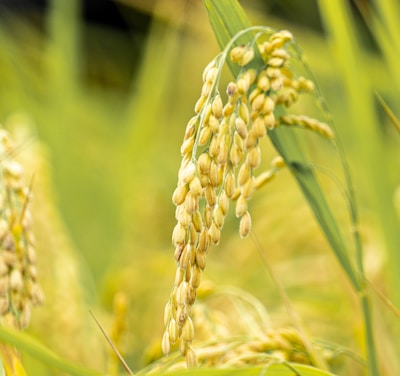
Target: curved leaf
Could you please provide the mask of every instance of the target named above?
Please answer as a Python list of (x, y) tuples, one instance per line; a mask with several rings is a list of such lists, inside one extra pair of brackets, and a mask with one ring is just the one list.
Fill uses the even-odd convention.
[[(96, 371), (80, 367), (61, 358), (43, 345), (32, 337), (25, 333), (18, 332), (4, 327), (0, 326), (0, 340), (13, 345), (20, 351), (29, 355), (51, 367), (56, 368), (73, 376), (99, 376), (103, 374)], [(22, 371), (19, 371), (18, 375), (22, 375)]]
[[(313, 213), (325, 235), (339, 262), (347, 274), (355, 289), (359, 291), (362, 285), (351, 261), (346, 247), (336, 221), (330, 209), (324, 194), (318, 182), (313, 169), (307, 160), (305, 154), (302, 150), (295, 134), (291, 131), (281, 127), (268, 132), (268, 134), (274, 146), (283, 158), (296, 179)], [(237, 1), (227, 0), (203, 0), (208, 13), (210, 22), (221, 49), (240, 31), (249, 28), (249, 23), (241, 7)], [(249, 33), (240, 38), (240, 43), (250, 42), (253, 36)], [(231, 70), (234, 75), (238, 75), (238, 67), (230, 66)], [(261, 62), (256, 58), (254, 64)]]

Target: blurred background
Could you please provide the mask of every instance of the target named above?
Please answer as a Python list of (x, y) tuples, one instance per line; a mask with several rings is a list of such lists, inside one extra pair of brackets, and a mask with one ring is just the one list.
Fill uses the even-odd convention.
[[(46, 295), (46, 304), (34, 310), (29, 332), (66, 359), (103, 371), (110, 365), (108, 345), (89, 314), (91, 309), (107, 331), (112, 331), (121, 308), (126, 306), (125, 325), (117, 341), (125, 357), (134, 371), (161, 355), (159, 345), (163, 330), (163, 311), (174, 279), (175, 267), (171, 235), (175, 222), (171, 196), (175, 187), (180, 159), (179, 150), (185, 128), (201, 89), (201, 75), (204, 68), (219, 51), (201, 1), (171, 0), (29, 0), (0, 0), (0, 121), (23, 146), (17, 158), (22, 161), (27, 177), (34, 176), (32, 211), (35, 223), (39, 278)], [(310, 336), (331, 344), (339, 352), (353, 351), (360, 355), (362, 326), (355, 297), (290, 173), (285, 171), (255, 195), (251, 202), (254, 231), (271, 266), (287, 290), (292, 303), (302, 318)], [(300, 46), (333, 115), (353, 172), (361, 214), (361, 232), (366, 251), (367, 275), (384, 292), (388, 284), (386, 277), (388, 257), (380, 218), (374, 212), (374, 191), (368, 191), (368, 162), (359, 158), (362, 125), (351, 124), (346, 99), (346, 88), (329, 44), (316, 1), (253, 0), (241, 3), (252, 23), (291, 30)], [(211, 250), (203, 279), (212, 281), (214, 287), (227, 285), (243, 289), (260, 301), (267, 310), (273, 327), (292, 325), (279, 295), (253, 239), (239, 240), (237, 219), (231, 212), (223, 231), (221, 244)], [(361, 15), (372, 11), (372, 3), (360, 0), (347, 2), (358, 35), (357, 44), (363, 54), (362, 63), (375, 88), (392, 107), (398, 105), (398, 89), (385, 66), (376, 41)], [(349, 240), (351, 232), (340, 180), (337, 156), (327, 143), (312, 135), (306, 135), (304, 140), (310, 147), (311, 158), (321, 164), (321, 177)], [(387, 179), (388, 200), (399, 208), (399, 179), (398, 134), (376, 101), (377, 128), (383, 140), (389, 164), (381, 166)], [(387, 327), (396, 327), (396, 317), (377, 299), (377, 313), (387, 319), (375, 325), (381, 341), (379, 352), (390, 355), (392, 341), (387, 334)], [(350, 355), (338, 356), (337, 369), (353, 369), (353, 375), (362, 374), (362, 365)], [(303, 105), (303, 112), (324, 114), (319, 108), (316, 95)], [(268, 168), (270, 161), (276, 154), (270, 144), (266, 143), (261, 171)], [(54, 374), (33, 359), (27, 358), (27, 369), (41, 370), (42, 374)]]

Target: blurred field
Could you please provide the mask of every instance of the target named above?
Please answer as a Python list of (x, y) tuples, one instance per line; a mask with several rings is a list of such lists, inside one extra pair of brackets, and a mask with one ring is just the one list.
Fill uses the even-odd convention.
[[(112, 302), (118, 293), (127, 298), (128, 306), (125, 329), (120, 340), (121, 349), (132, 370), (140, 370), (148, 360), (161, 356), (160, 342), (163, 330), (163, 311), (174, 279), (175, 265), (170, 237), (175, 221), (171, 196), (176, 184), (180, 157), (179, 150), (187, 120), (191, 117), (201, 86), (201, 75), (205, 66), (219, 51), (201, 2), (128, 0), (112, 3), (121, 16), (119, 28), (82, 18), (79, 0), (51, 0), (47, 8), (37, 13), (14, 12), (6, 6), (0, 6), (0, 120), (23, 146), (17, 158), (24, 164), (27, 176), (35, 176), (33, 206), (40, 282), (46, 294), (46, 304), (33, 311), (29, 332), (64, 358), (103, 372), (113, 367), (108, 345), (89, 314), (90, 308), (109, 333), (115, 321)], [(368, 132), (368, 125), (354, 123), (354, 113), (362, 115), (365, 108), (353, 109), (342, 67), (325, 31), (315, 2), (255, 1), (242, 4), (252, 23), (290, 30), (296, 38), (327, 102), (344, 145), (355, 183), (368, 278), (399, 306), (398, 277), (398, 258), (393, 251), (399, 244), (398, 234), (400, 174), (399, 135), (376, 100), (371, 101), (375, 133)], [(272, 268), (285, 287), (295, 310), (299, 313), (310, 336), (363, 356), (362, 325), (356, 298), (289, 171), (284, 171), (252, 199), (253, 229)], [(223, 230), (221, 244), (211, 250), (203, 278), (213, 282), (208, 286), (233, 286), (250, 293), (264, 305), (273, 328), (293, 325), (253, 238), (241, 240), (237, 232), (238, 222), (232, 212)], [(369, 30), (353, 2), (352, 17), (359, 37), (357, 41), (363, 69), (371, 79), (371, 85), (399, 117), (399, 80), (387, 66), (386, 56), (379, 51), (379, 42)], [(341, 186), (343, 182), (336, 153), (312, 135), (305, 135), (303, 142), (309, 146), (311, 159), (316, 165), (347, 239), (351, 242), (351, 231)], [(399, 365), (394, 359), (399, 343), (393, 333), (399, 333), (398, 319), (374, 294), (375, 326), (383, 367), (390, 375), (399, 372)], [(350, 356), (339, 355), (333, 364), (338, 374), (363, 375), (364, 367)], [(27, 357), (25, 364), (28, 374), (54, 375), (54, 371)], [(264, 143), (262, 172), (276, 154), (271, 145)], [(318, 98), (314, 97), (306, 105), (309, 112), (325, 115), (318, 107)], [(380, 172), (378, 184), (371, 184), (371, 173), (376, 167)], [(383, 154), (365, 159), (369, 151)], [(376, 187), (382, 184), (381, 198)]]

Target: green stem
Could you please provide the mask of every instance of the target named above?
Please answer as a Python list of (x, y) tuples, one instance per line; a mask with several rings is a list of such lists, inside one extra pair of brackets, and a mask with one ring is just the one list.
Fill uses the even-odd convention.
[(369, 371), (370, 376), (376, 376), (380, 375), (379, 367), (377, 358), (376, 353), (376, 349), (373, 331), (373, 323), (371, 310), (369, 298), (364, 291), (360, 296), (362, 310), (364, 319), (365, 331), (365, 338), (367, 349), (366, 348), (368, 361)]

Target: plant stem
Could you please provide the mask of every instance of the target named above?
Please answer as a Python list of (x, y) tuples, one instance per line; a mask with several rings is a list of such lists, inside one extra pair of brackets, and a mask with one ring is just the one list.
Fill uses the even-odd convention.
[(364, 319), (364, 323), (365, 327), (364, 329), (365, 333), (365, 338), (367, 349), (366, 348), (367, 353), (369, 370), (369, 374), (372, 376), (377, 376), (380, 374), (379, 369), (376, 353), (376, 348), (374, 338), (372, 320), (371, 308), (370, 304), (369, 297), (364, 291), (360, 296), (361, 305)]

